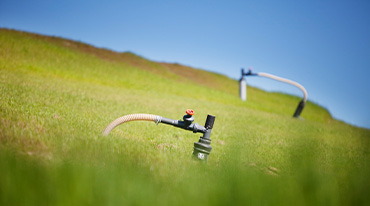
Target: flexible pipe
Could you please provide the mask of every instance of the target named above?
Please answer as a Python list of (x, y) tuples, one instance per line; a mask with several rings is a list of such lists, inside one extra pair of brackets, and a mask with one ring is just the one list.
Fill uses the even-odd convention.
[(256, 74), (259, 76), (262, 76), (273, 79), (279, 81), (280, 81), (293, 85), (297, 87), (301, 90), (302, 90), (303, 94), (304, 94), (303, 101), (306, 102), (307, 100), (307, 95), (308, 97), (306, 89), (300, 84), (291, 80), (283, 78), (273, 75), (266, 73), (261, 72)]
[(157, 123), (158, 123), (161, 121), (161, 117), (156, 115), (148, 114), (129, 114), (131, 115), (126, 115), (118, 118), (112, 122), (104, 129), (103, 134), (105, 136), (106, 136), (116, 127), (121, 124), (125, 123), (125, 122), (141, 120), (144, 121), (153, 121)]

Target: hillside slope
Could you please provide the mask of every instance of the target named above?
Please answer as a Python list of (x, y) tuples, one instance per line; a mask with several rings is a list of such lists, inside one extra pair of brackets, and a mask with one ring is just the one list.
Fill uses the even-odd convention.
[[(228, 97), (223, 100), (232, 104), (243, 105), (250, 108), (289, 116), (293, 114), (299, 100), (296, 96), (285, 95), (265, 92), (261, 90), (252, 87), (248, 88), (248, 102), (235, 101), (238, 95), (238, 85), (236, 81), (222, 75), (188, 67), (183, 65), (166, 63), (161, 63), (150, 61), (129, 52), (119, 53), (104, 49), (100, 49), (86, 44), (60, 38), (37, 35), (28, 33), (27, 35), (23, 34), (23, 37), (27, 38), (32, 38), (36, 44), (47, 44), (56, 46), (65, 53), (69, 52), (76, 53), (93, 57), (107, 63), (110, 63), (116, 66), (118, 65), (124, 68), (128, 67), (139, 70), (144, 70), (141, 72), (150, 72), (151, 76), (157, 76), (172, 81), (191, 84), (202, 88), (224, 93)], [(330, 121), (331, 117), (329, 111), (309, 102), (302, 116), (305, 119), (326, 122)], [(28, 41), (16, 38), (23, 33), (14, 31), (3, 29), (1, 33), (10, 35), (8, 41)], [(191, 93), (197, 95), (208, 96), (210, 95), (202, 95), (200, 91), (191, 90), (192, 86), (187, 86), (190, 88), (180, 89), (184, 91), (176, 94), (187, 96)], [(146, 75), (136, 77), (137, 84), (147, 80)], [(80, 65), (79, 71), (84, 72), (88, 69), (89, 65)], [(3, 49), (4, 55), (13, 55)], [(109, 82), (113, 79), (104, 78)], [(43, 51), (38, 53), (49, 52), (50, 51)], [(22, 55), (30, 55), (26, 53)], [(38, 54), (31, 54), (36, 56)], [(51, 59), (56, 57), (50, 57)], [(155, 86), (153, 89), (157, 89)], [(2, 46), (7, 47), (7, 45)]]
[[(270, 93), (254, 88), (248, 88), (248, 102), (241, 102), (238, 97), (238, 85), (236, 81), (219, 74), (212, 73), (176, 64), (153, 62), (130, 53), (119, 53), (64, 39), (5, 29), (0, 29), (0, 172), (0, 205), (59, 205), (103, 204), (107, 205), (128, 204), (193, 205), (260, 204), (275, 205), (305, 204), (310, 205), (322, 204), (329, 205), (367, 204), (368, 200), (370, 165), (370, 131), (352, 126), (332, 119), (328, 111), (309, 101), (302, 114), (303, 120), (298, 120), (291, 117), (299, 101), (298, 97), (276, 93)], [(198, 141), (199, 135), (168, 126), (144, 122), (132, 122), (119, 126), (107, 138), (100, 135), (105, 126), (117, 117), (134, 113), (151, 113), (174, 119), (181, 119), (188, 107), (195, 110), (195, 121), (202, 125), (207, 114), (216, 115), (216, 122), (211, 136), (213, 149), (207, 165), (200, 164), (190, 158), (194, 142)]]

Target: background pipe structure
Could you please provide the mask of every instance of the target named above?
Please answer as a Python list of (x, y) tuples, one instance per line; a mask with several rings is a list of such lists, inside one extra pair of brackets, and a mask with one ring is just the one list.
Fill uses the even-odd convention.
[(303, 93), (303, 98), (299, 103), (292, 117), (299, 118), (300, 115), (306, 103), (308, 96), (306, 89), (300, 84), (294, 81), (284, 78), (280, 77), (270, 74), (261, 72), (257, 73), (252, 73), (251, 69), (246, 73), (245, 74), (244, 69), (242, 69), (241, 72), (242, 76), (239, 82), (240, 82), (240, 97), (244, 102), (246, 99), (246, 82), (244, 78), (244, 76), (259, 76), (269, 78), (274, 80), (283, 82), (295, 86), (300, 89)]
[(151, 114), (131, 114), (120, 117), (115, 120), (108, 125), (103, 131), (103, 135), (106, 136), (115, 128), (120, 125), (126, 122), (133, 121), (152, 121), (157, 124), (161, 123), (174, 126), (183, 129), (191, 131), (195, 133), (199, 132), (204, 134), (200, 137), (199, 142), (195, 142), (194, 144), (193, 157), (199, 160), (207, 161), (210, 153), (212, 149), (211, 145), (211, 141), (210, 137), (213, 126), (215, 120), (215, 116), (208, 115), (204, 126), (202, 126), (197, 123), (193, 123), (194, 119), (193, 114), (194, 116), (194, 111), (190, 109), (186, 110), (186, 115), (183, 116), (183, 120), (175, 120)]

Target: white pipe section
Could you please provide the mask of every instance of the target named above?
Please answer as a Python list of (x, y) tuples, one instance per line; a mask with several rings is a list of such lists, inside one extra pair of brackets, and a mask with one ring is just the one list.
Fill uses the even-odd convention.
[(273, 79), (279, 81), (287, 83), (297, 87), (302, 91), (304, 95), (303, 100), (305, 102), (307, 101), (307, 97), (308, 97), (306, 89), (300, 84), (291, 80), (279, 77), (271, 74), (260, 72), (256, 74), (259, 76), (261, 76)]
[(243, 76), (239, 82), (239, 95), (242, 101), (246, 101), (247, 97), (247, 90), (246, 81), (244, 77)]
[(130, 121), (135, 121), (139, 120), (146, 121), (153, 121), (157, 123), (159, 123), (162, 117), (156, 115), (148, 114), (129, 114), (131, 115), (126, 115), (119, 118), (118, 118), (112, 122), (104, 129), (103, 134), (105, 136), (107, 136), (114, 128), (123, 123)]

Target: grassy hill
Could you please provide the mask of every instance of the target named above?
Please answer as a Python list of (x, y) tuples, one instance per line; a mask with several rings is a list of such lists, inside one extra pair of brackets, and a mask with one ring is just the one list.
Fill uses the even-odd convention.
[[(0, 30), (0, 205), (74, 205), (89, 204), (112, 205), (232, 205), (240, 204), (273, 205), (365, 205), (369, 203), (370, 175), (370, 130), (358, 128), (333, 119), (327, 110), (311, 102), (307, 104), (302, 114), (303, 120), (298, 120), (291, 117), (300, 98), (284, 94), (266, 92), (252, 87), (248, 87), (248, 101), (243, 102), (238, 99), (238, 82), (225, 76), (181, 65), (150, 61), (131, 53), (119, 53), (64, 39), (5, 29)], [(195, 121), (203, 126), (207, 114), (215, 115), (216, 119), (211, 138), (213, 148), (207, 165), (190, 159), (194, 142), (198, 141), (200, 135), (161, 124), (157, 126), (149, 122), (130, 122), (117, 127), (107, 138), (101, 135), (102, 130), (117, 117), (134, 113), (149, 113), (180, 120), (188, 107), (195, 110)]]

